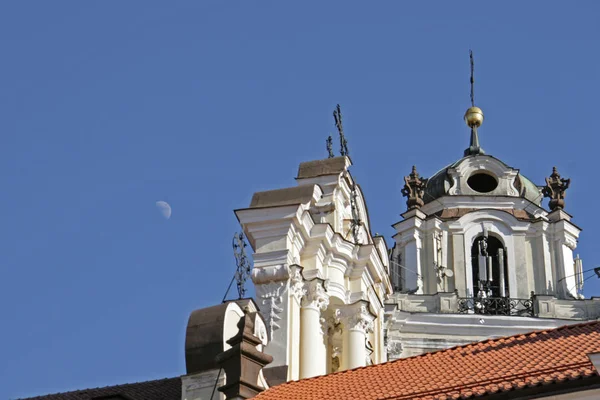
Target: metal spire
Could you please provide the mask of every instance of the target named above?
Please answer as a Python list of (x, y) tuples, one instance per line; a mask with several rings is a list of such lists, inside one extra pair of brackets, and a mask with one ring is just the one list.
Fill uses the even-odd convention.
[(474, 99), (474, 61), (473, 54), (472, 50), (469, 50), (470, 60), (470, 92), (471, 106), (473, 107), (475, 106)]
[(470, 61), (470, 93), (471, 107), (466, 112), (464, 118), (466, 123), (471, 129), (470, 145), (464, 152), (464, 156), (483, 154), (485, 154), (484, 150), (480, 147), (477, 128), (482, 124), (484, 118), (482, 110), (478, 107), (475, 106), (474, 99), (474, 63), (473, 52), (469, 49)]

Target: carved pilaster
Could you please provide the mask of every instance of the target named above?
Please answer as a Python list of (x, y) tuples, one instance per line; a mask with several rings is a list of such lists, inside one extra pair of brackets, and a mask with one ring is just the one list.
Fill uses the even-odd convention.
[(260, 300), (261, 308), (261, 313), (265, 319), (269, 334), (270, 340), (273, 340), (275, 331), (281, 328), (282, 314), (287, 303), (285, 296), (288, 289), (288, 280), (292, 280), (297, 273), (297, 268), (291, 268), (286, 265), (276, 265), (274, 266), (256, 268), (252, 270), (252, 279), (255, 285), (256, 295)]
[(279, 314), (284, 311), (280, 305), (283, 301), (283, 294), (285, 291), (285, 283), (281, 281), (279, 282), (273, 282), (266, 284), (264, 284), (257, 288), (257, 296), (261, 299), (261, 303), (263, 306), (261, 312), (266, 321), (267, 326), (269, 330), (269, 336), (272, 341), (274, 331), (281, 328), (279, 322), (282, 318)]

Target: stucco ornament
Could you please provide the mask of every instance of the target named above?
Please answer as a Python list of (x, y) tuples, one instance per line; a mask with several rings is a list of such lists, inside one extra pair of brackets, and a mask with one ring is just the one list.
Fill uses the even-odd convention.
[(338, 371), (340, 367), (340, 360), (342, 353), (343, 344), (342, 333), (343, 335), (341, 323), (337, 317), (334, 316), (327, 319), (328, 335), (331, 346), (331, 358), (332, 372)]
[(340, 319), (344, 325), (346, 329), (359, 331), (365, 334), (369, 332), (373, 331), (375, 317), (368, 311), (368, 302), (361, 301), (361, 302), (344, 307), (336, 310), (336, 317)]
[(301, 272), (301, 267), (295, 265), (290, 267), (290, 279), (289, 288), (291, 295), (295, 298), (297, 302), (300, 302), (302, 298), (306, 293), (304, 281)]
[(278, 323), (282, 318), (279, 314), (284, 311), (282, 307), (279, 306), (283, 300), (283, 294), (285, 291), (285, 283), (280, 281), (281, 282), (272, 282), (261, 287), (261, 293), (260, 297), (262, 300), (262, 304), (266, 306), (266, 308), (263, 312), (268, 327), (271, 340), (272, 340), (274, 331), (282, 327)]
[(551, 175), (545, 179), (546, 181), (546, 185), (543, 189), (543, 195), (550, 198), (549, 204), (549, 208), (553, 211), (559, 209), (564, 209), (565, 205), (564, 199), (566, 195), (566, 191), (570, 185), (570, 179), (561, 178), (560, 174), (558, 172), (556, 167), (553, 167), (553, 171)]
[(302, 307), (307, 308), (314, 308), (323, 311), (326, 309), (329, 304), (329, 296), (326, 292), (325, 287), (325, 281), (318, 278), (312, 280), (305, 283), (305, 294), (302, 300)]
[(425, 186), (426, 188), (427, 179), (421, 179), (416, 169), (416, 166), (412, 166), (412, 171), (409, 175), (404, 177), (405, 184), (401, 191), (402, 195), (407, 198), (407, 210), (417, 209), (424, 205), (424, 199), (423, 201)]
[(400, 340), (395, 338), (390, 338), (387, 340), (386, 349), (388, 359), (395, 359), (399, 358), (402, 353), (403, 349), (402, 344)]

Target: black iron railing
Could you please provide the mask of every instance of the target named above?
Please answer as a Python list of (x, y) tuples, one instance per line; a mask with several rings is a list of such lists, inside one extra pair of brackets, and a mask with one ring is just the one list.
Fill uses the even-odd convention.
[(530, 317), (534, 317), (534, 301), (533, 297), (526, 299), (499, 297), (474, 298), (470, 297), (462, 298), (458, 298), (458, 312), (463, 314), (470, 313), (490, 315), (523, 316)]

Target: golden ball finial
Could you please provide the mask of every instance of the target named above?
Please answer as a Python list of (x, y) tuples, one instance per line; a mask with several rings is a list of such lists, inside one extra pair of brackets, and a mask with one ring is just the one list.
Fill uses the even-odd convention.
[(464, 118), (467, 125), (472, 128), (475, 127), (479, 127), (483, 123), (484, 117), (482, 110), (478, 107), (473, 106), (468, 109), (465, 114)]

